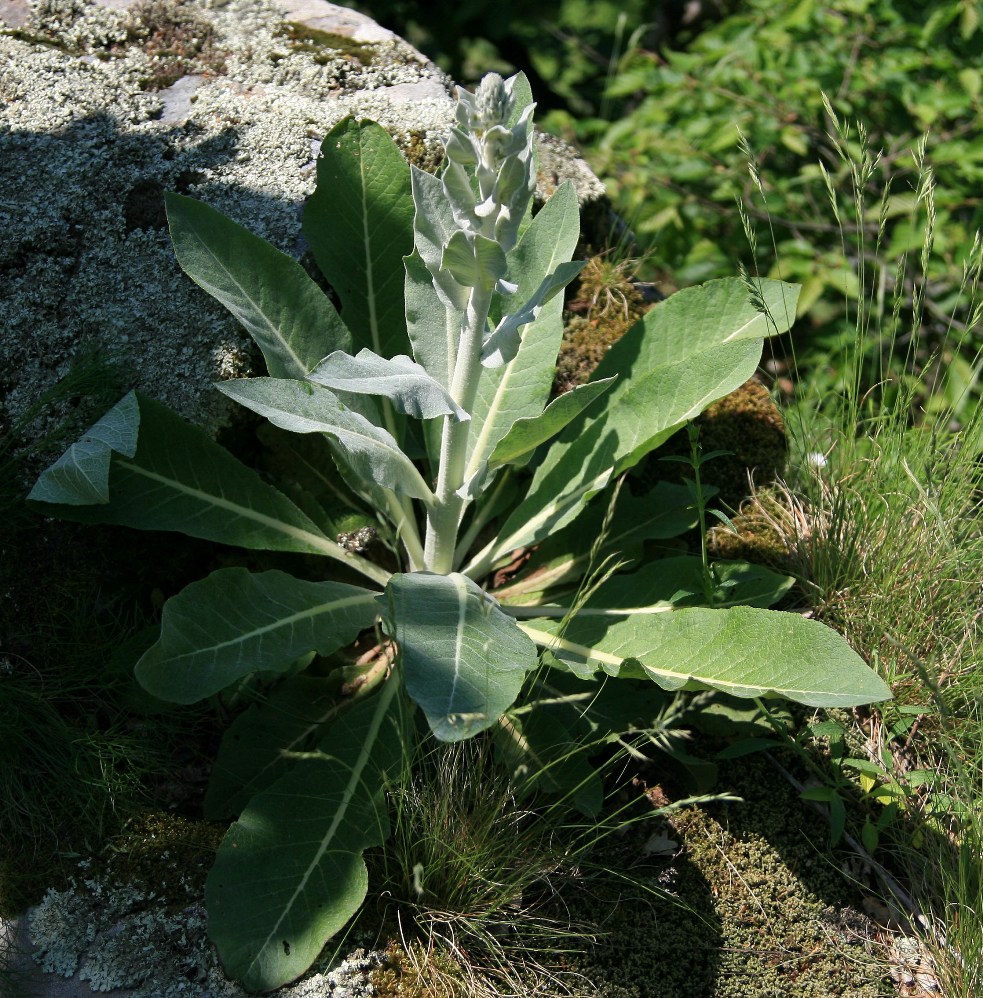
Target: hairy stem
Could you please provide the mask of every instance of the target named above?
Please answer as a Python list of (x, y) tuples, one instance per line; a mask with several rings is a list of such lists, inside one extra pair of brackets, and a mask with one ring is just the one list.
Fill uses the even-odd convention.
[[(471, 426), (470, 421), (457, 420), (446, 415), (443, 425), (435, 507), (428, 516), (425, 550), (425, 566), (430, 571), (446, 575), (452, 571), (458, 530), (467, 501), (458, 494), (463, 484), (467, 458), (467, 448)], [(481, 351), (494, 284), (487, 287), (473, 287), (469, 298), (450, 392), (455, 402), (470, 415), (472, 411), (481, 374)]]

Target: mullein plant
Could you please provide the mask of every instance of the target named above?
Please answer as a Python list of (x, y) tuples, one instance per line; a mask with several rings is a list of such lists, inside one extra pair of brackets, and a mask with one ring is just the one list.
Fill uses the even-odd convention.
[[(421, 736), (454, 743), (486, 732), (522, 792), (567, 792), (588, 816), (602, 807), (602, 787), (581, 745), (651, 723), (676, 690), (709, 689), (740, 697), (786, 697), (814, 706), (847, 706), (888, 698), (889, 690), (834, 631), (798, 615), (769, 610), (792, 580), (740, 562), (706, 565), (700, 557), (644, 558), (645, 543), (683, 535), (699, 517), (689, 488), (662, 482), (641, 496), (611, 486), (647, 453), (755, 372), (765, 337), (788, 328), (798, 289), (761, 280), (752, 299), (737, 278), (685, 290), (658, 305), (612, 347), (589, 383), (548, 402), (562, 333), (562, 290), (575, 276), (580, 210), (572, 186), (565, 184), (532, 216), (535, 165), (531, 94), (524, 78), (490, 74), (472, 95), (462, 89), (440, 176), (409, 167), (386, 132), (370, 121), (343, 120), (322, 142), (316, 190), (305, 208), (304, 233), (316, 262), (341, 304), (338, 310), (299, 264), (198, 200), (167, 195), (169, 226), (181, 268), (241, 320), (264, 354), (269, 376), (227, 381), (216, 387), (287, 433), (268, 432), (293, 470), (277, 488), (151, 398), (132, 391), (40, 477), (29, 498), (46, 514), (148, 529), (172, 529), (226, 544), (324, 557), (322, 573), (299, 561), (305, 576), (223, 567), (166, 602), (159, 639), (136, 664), (137, 680), (155, 696), (183, 704), (261, 683), (264, 695), (234, 721), (223, 743), (205, 802), (207, 818), (234, 818), (206, 885), (209, 930), (229, 974), (254, 990), (272, 989), (301, 975), (362, 904), (368, 888), (363, 852), (389, 835), (386, 786), (406, 778), (406, 761)], [(343, 651), (367, 633), (379, 652), (357, 665)]]

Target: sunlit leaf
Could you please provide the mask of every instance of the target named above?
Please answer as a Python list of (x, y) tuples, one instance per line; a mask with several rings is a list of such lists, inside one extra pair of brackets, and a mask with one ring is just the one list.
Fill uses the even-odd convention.
[(815, 707), (842, 707), (891, 699), (890, 689), (831, 628), (796, 614), (745, 607), (726, 609), (685, 609), (620, 616), (578, 614), (571, 621), (541, 620), (520, 623), (521, 630), (580, 675), (597, 673), (645, 675), (667, 690), (711, 688), (739, 697), (780, 696)]
[(322, 357), (334, 350), (350, 350), (351, 336), (329, 299), (296, 261), (202, 201), (171, 193), (165, 195), (171, 237), (180, 266), (202, 288), (224, 305), (247, 329), (263, 353), (270, 374), (275, 377), (302, 378)]

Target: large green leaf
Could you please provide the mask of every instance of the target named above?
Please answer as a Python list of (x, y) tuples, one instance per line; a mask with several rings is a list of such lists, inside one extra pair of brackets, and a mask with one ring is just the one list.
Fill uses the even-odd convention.
[(345, 708), (339, 701), (337, 686), (324, 677), (302, 674), (287, 678), (271, 694), (239, 714), (225, 732), (212, 769), (204, 802), (206, 820), (215, 821), (238, 816), (255, 794), (269, 787), (296, 763), (291, 755), (312, 748), (312, 738)]
[(645, 495), (633, 496), (627, 488), (620, 491), (612, 514), (608, 508), (607, 496), (598, 497), (574, 524), (550, 536), (539, 545), (520, 575), (493, 594), (501, 601), (533, 604), (541, 601), (541, 595), (550, 589), (577, 581), (589, 571), (592, 562), (597, 568), (611, 559), (626, 567), (638, 561), (643, 555), (645, 540), (676, 538), (699, 523), (690, 488), (661, 481)]
[(444, 195), (441, 180), (413, 166), (411, 171), (413, 199), (416, 206), (414, 222), (414, 252), (404, 259), (406, 275), (404, 289), (407, 327), (415, 358), (444, 388), (449, 388), (452, 382), (469, 290), (457, 282), (449, 272), (441, 269), (443, 248), (456, 228), (452, 210)]
[(339, 582), (306, 582), (276, 570), (253, 574), (242, 568), (222, 569), (188, 586), (164, 605), (160, 638), (136, 664), (136, 677), (144, 688), (160, 699), (186, 704), (209, 696), (255, 671), (277, 672), (287, 670), (296, 659), (312, 650), (325, 655), (352, 641), (361, 630), (371, 626), (377, 614), (377, 593)]
[(456, 282), (463, 286), (471, 288), (486, 288), (495, 284), (506, 272), (507, 262), (505, 253), (497, 241), (483, 236), (458, 229), (451, 236), (444, 248), (441, 260), (441, 269), (449, 272)]
[(363, 506), (355, 494), (348, 487), (336, 467), (330, 438), (317, 434), (294, 434), (266, 422), (257, 427), (257, 439), (264, 445), (259, 459), (264, 473), (279, 483), (285, 492), (333, 539), (342, 531), (351, 530), (353, 518), (363, 518), (362, 526), (378, 522), (372, 509)]
[(225, 835), (206, 885), (209, 935), (217, 946), (225, 971), (252, 991), (269, 991), (297, 978), (308, 969), (326, 943), (360, 907), (367, 890), (367, 873), (362, 851), (385, 841), (389, 832), (385, 793), (386, 780), (400, 764), (404, 748), (398, 682), (394, 675), (377, 695), (359, 703), (336, 720), (314, 753), (298, 761), (292, 770), (255, 797)]
[[(618, 375), (619, 382), (609, 395), (602, 418), (605, 437), (616, 436), (617, 471), (624, 471), (716, 400), (744, 383), (755, 372), (764, 337), (787, 331), (794, 319), (799, 287), (772, 280), (758, 281), (758, 290), (767, 309), (767, 316), (751, 302), (745, 284), (736, 278), (718, 280), (682, 290), (651, 309), (641, 320), (608, 350), (590, 380)], [(575, 438), (576, 429), (565, 437), (568, 443)], [(562, 447), (551, 458), (562, 459)]]
[(383, 585), (389, 574), (362, 558), (350, 556), (334, 540), (327, 537), (292, 501), (221, 447), (202, 430), (193, 426), (159, 403), (135, 392), (116, 405), (113, 420), (126, 419), (139, 428), (138, 448), (132, 457), (113, 451), (106, 479), (98, 484), (108, 490), (109, 501), (92, 505), (50, 503), (42, 498), (49, 492), (40, 492), (43, 502), (37, 507), (46, 514), (91, 523), (110, 523), (150, 530), (172, 530), (218, 542), (249, 548), (316, 553), (342, 560)]
[(342, 315), (357, 347), (367, 347), (383, 357), (409, 352), (403, 306), (404, 256), (413, 249), (413, 213), (409, 168), (389, 134), (377, 123), (345, 118), (324, 137), (317, 165), (317, 187), (304, 209), (303, 232), (319, 267), (340, 298)]
[[(680, 606), (706, 604), (702, 558), (690, 555), (680, 555), (653, 560), (632, 572), (619, 572), (598, 587), (583, 605), (582, 614), (617, 612), (618, 616), (664, 612)], [(711, 567), (710, 605), (716, 608), (740, 605), (766, 607), (772, 605), (787, 592), (794, 582), (792, 577), (744, 562), (716, 562)]]
[(275, 377), (301, 378), (323, 357), (335, 350), (350, 350), (351, 336), (329, 299), (296, 261), (201, 201), (169, 192), (165, 197), (172, 241), (179, 263), (192, 280), (224, 305), (247, 329), (263, 353), (270, 374)]
[[(415, 358), (439, 384), (446, 388), (452, 384), (463, 321), (463, 310), (444, 304), (434, 284), (431, 275), (417, 252), (406, 257), (405, 303), (407, 327)], [(426, 423), (423, 428), (424, 442), (432, 467), (436, 469), (439, 459), (442, 422)], [(454, 282), (448, 274), (445, 280)]]
[(414, 226), (414, 254), (428, 271), (441, 301), (453, 311), (463, 312), (470, 294), (468, 286), (458, 282), (450, 271), (442, 266), (446, 247), (456, 232), (460, 232), (460, 225), (449, 202), (441, 179), (412, 166), (411, 171), (411, 188), (415, 207)]
[[(462, 329), (463, 309), (447, 306), (438, 293), (431, 274), (418, 254), (414, 253), (405, 258), (406, 277), (405, 284), (405, 304), (407, 325), (415, 359), (446, 389), (451, 385)], [(453, 280), (448, 274), (446, 280)]]
[(384, 608), (387, 628), (397, 643), (408, 694), (423, 708), (435, 736), (442, 741), (464, 740), (494, 724), (517, 697), (527, 672), (538, 664), (535, 647), (491, 598), (470, 579), (460, 574), (440, 575), (420, 572), (393, 576), (381, 601)]
[(843, 707), (890, 699), (890, 690), (835, 631), (818, 622), (793, 613), (745, 607), (726, 609), (685, 609), (624, 615), (577, 615), (569, 620), (537, 620), (519, 623), (522, 631), (582, 677), (603, 671), (611, 675), (645, 675), (666, 690), (712, 688), (740, 697), (780, 696), (815, 707)]
[(348, 407), (330, 390), (308, 382), (283, 379), (253, 378), (227, 381), (218, 384), (221, 391), (238, 402), (270, 420), (275, 425), (295, 433), (324, 433), (340, 443), (349, 464), (361, 478), (428, 503), (433, 501), (433, 494), (415, 466), (400, 448), (391, 434)]
[(481, 361), (486, 368), (498, 368), (515, 358), (521, 341), (521, 331), (532, 324), (542, 312), (546, 305), (580, 273), (584, 265), (583, 261), (560, 263), (556, 269), (547, 275), (533, 293), (521, 306), (511, 308), (484, 340)]
[[(487, 548), (479, 564), (483, 570), (508, 551), (537, 542), (573, 520), (582, 511), (584, 503), (618, 473), (629, 468), (713, 402), (740, 386), (756, 371), (764, 336), (787, 327), (771, 325), (750, 303), (742, 281), (727, 279), (684, 290), (654, 308), (613, 346), (595, 372), (594, 380), (616, 375), (620, 380), (606, 396), (604, 407), (591, 409), (567, 426), (536, 471), (529, 494), (500, 529), (500, 540)], [(773, 280), (761, 283), (761, 294), (780, 324), (793, 319), (797, 288)]]
[(499, 441), (489, 458), (489, 468), (510, 464), (526, 465), (538, 446), (551, 439), (609, 388), (615, 382), (614, 377), (600, 381), (578, 386), (554, 399), (538, 417), (524, 417), (516, 421), (505, 436)]

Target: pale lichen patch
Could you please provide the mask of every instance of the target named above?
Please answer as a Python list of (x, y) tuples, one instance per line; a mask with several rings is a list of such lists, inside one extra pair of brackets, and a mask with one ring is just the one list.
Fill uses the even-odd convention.
[[(167, 237), (161, 196), (168, 189), (201, 198), (294, 257), (301, 257), (301, 205), (315, 185), (314, 163), (321, 138), (345, 115), (374, 119), (391, 132), (410, 162), (434, 170), (454, 115), (453, 89), (447, 76), (405, 42), (366, 19), (329, 4), (292, 2), (287, 13), (271, 0), (139, 0), (123, 9), (93, 0), (39, 0), (27, 25), (0, 33), (0, 226), (9, 236), (0, 248), (0, 276), (5, 292), (0, 350), (10, 360), (2, 387), (5, 413), (13, 425), (86, 348), (99, 347), (133, 365), (133, 383), (192, 420), (215, 430), (228, 420), (232, 406), (210, 386), (231, 368), (247, 374), (254, 353), (235, 323), (179, 270)], [(542, 196), (567, 175), (574, 158), (568, 149), (550, 158), (550, 148), (542, 152)], [(44, 439), (55, 425), (80, 432), (64, 407), (24, 428), (25, 439)], [(583, 201), (601, 193), (600, 185), (574, 163)], [(189, 73), (168, 86), (177, 72)]]
[[(8, 236), (0, 250), (0, 278), (5, 286), (0, 349), (9, 362), (3, 382), (3, 408), (14, 425), (85, 349), (100, 346), (134, 372), (133, 383), (199, 424), (217, 428), (227, 421), (231, 406), (210, 384), (231, 373), (253, 374), (255, 351), (235, 321), (180, 271), (167, 235), (162, 192), (172, 189), (204, 199), (289, 254), (300, 256), (300, 207), (314, 187), (316, 147), (321, 137), (347, 113), (387, 119), (407, 144), (422, 135), (437, 145), (452, 115), (445, 78), (407, 45), (395, 39), (371, 43), (373, 58), (368, 66), (344, 53), (316, 61), (306, 52), (283, 52), (282, 13), (269, 0), (190, 4), (175, 13), (165, 1), (120, 11), (87, 0), (43, 0), (24, 29), (0, 35), (0, 191), (0, 225)], [(209, 58), (183, 100), (143, 88), (171, 57), (194, 61), (207, 50)], [(446, 105), (402, 99), (386, 115), (386, 88), (415, 85), (432, 78)], [(22, 428), (24, 439), (43, 440), (56, 425), (81, 433), (65, 406)]]
[[(217, 953), (207, 937), (207, 920), (203, 903), (199, 899), (175, 909), (166, 896), (135, 884), (116, 882), (82, 864), (74, 884), (65, 891), (50, 891), (29, 916), (29, 935), (36, 948), (34, 958), (43, 971), (79, 981), (79, 993), (116, 991), (124, 990), (128, 998), (245, 998), (248, 992), (224, 975)], [(272, 992), (278, 998), (367, 998), (374, 993), (370, 976), (387, 961), (384, 953), (356, 949), (335, 965), (306, 975), (301, 981)]]

